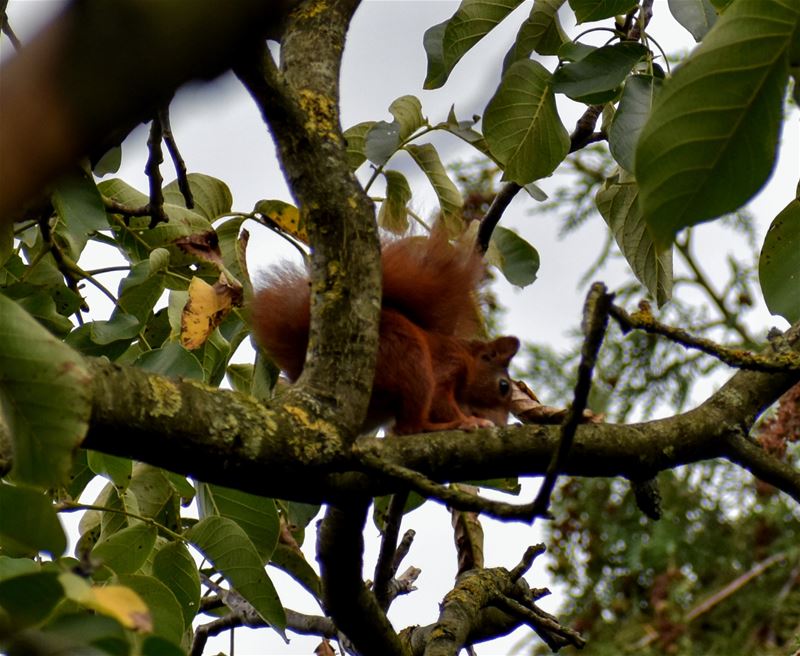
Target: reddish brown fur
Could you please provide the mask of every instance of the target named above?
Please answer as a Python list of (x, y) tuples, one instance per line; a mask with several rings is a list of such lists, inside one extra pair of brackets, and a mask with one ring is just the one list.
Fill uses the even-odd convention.
[[(473, 295), (482, 275), (482, 261), (478, 254), (453, 248), (441, 235), (429, 239), (412, 237), (389, 242), (383, 248), (383, 307), (380, 326), (380, 342), (372, 396), (364, 430), (375, 428), (395, 419), (395, 433), (409, 433), (502, 424), (507, 420), (511, 397), (507, 366), (520, 345), (515, 337), (503, 337), (488, 342), (463, 338), (475, 332), (477, 320)], [(302, 371), (308, 339), (309, 319), (309, 286), (307, 277), (297, 269), (283, 266), (272, 273), (255, 296), (252, 313), (255, 337), (294, 382)]]

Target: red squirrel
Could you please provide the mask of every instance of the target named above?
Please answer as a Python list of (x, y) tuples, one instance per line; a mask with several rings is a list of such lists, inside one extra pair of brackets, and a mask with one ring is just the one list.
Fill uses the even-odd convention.
[[(394, 420), (393, 433), (406, 434), (453, 429), (468, 429), (506, 424), (511, 400), (511, 385), (507, 367), (520, 346), (517, 337), (505, 336), (489, 341), (468, 338), (478, 330), (474, 293), (483, 276), (484, 268), (480, 254), (451, 246), (445, 237), (435, 232), (431, 238), (409, 237), (386, 242), (382, 251), (383, 289), (379, 347), (371, 399), (364, 430), (370, 430)], [(251, 310), (254, 337), (293, 383), (302, 372), (308, 342), (310, 294), (308, 276), (298, 268), (282, 266), (270, 272), (255, 295)]]

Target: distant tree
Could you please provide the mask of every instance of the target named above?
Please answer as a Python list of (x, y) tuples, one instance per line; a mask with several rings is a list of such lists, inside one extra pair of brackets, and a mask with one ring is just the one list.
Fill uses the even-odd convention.
[[(502, 63), (503, 77), (480, 122), (455, 115), (432, 124), (415, 96), (400, 97), (388, 108), (393, 118), (340, 129), (338, 76), (345, 35), (358, 1), (185, 3), (120, 0), (114, 3), (73, 2), (57, 22), (0, 69), (0, 473), (0, 646), (10, 654), (202, 654), (208, 636), (243, 625), (318, 635), (323, 655), (340, 648), (359, 654), (448, 654), (528, 624), (551, 651), (591, 644), (591, 652), (787, 654), (798, 648), (800, 556), (798, 552), (800, 324), (800, 198), (777, 215), (760, 249), (758, 286), (748, 265), (731, 261), (731, 280), (720, 290), (702, 273), (703, 254), (692, 249), (692, 227), (722, 217), (748, 234), (750, 219), (740, 210), (770, 176), (800, 68), (800, 7), (789, 0), (710, 0), (662, 5), (701, 43), (671, 71), (648, 31), (653, 1), (536, 0)], [(514, 285), (532, 284), (540, 258), (532, 246), (497, 221), (519, 191), (546, 200), (535, 182), (555, 172), (572, 172), (575, 183), (547, 202), (576, 228), (598, 210), (610, 229), (598, 266), (617, 248), (636, 279), (613, 293), (591, 279), (579, 336), (571, 353), (533, 344), (529, 384), (551, 407), (520, 386), (514, 410), (521, 426), (386, 437), (358, 435), (368, 404), (378, 338), (379, 226), (400, 234), (423, 219), (409, 210), (413, 190), (391, 160), (400, 151), (409, 154), (434, 186), (440, 205), (438, 219), (454, 238), (473, 239), (491, 264)], [(169, 125), (169, 101), (179, 84), (232, 69), (257, 103), (275, 143), (295, 204), (265, 198), (251, 210), (234, 210), (227, 184), (204, 174), (187, 174)], [(265, 352), (245, 366), (229, 360), (248, 332), (247, 224), (277, 231), (311, 256), (313, 353), (298, 383), (286, 389)], [(460, 575), (429, 625), (394, 629), (385, 614), (395, 596), (411, 592), (417, 571), (397, 572), (414, 535), (399, 536), (403, 512), (431, 498), (452, 507)], [(485, 569), (480, 515), (547, 524), (554, 575), (566, 585), (568, 603), (560, 620), (536, 607), (545, 590), (529, 588), (522, 576), (545, 547), (520, 548), (520, 562)], [(466, 53), (521, 2), (465, 0), (452, 17), (426, 32), (427, 88), (441, 87)], [(142, 193), (120, 179), (95, 180), (115, 167), (121, 141), (142, 119), (150, 122), (148, 190)], [(426, 136), (443, 131), (472, 144), (488, 163), (477, 179), (464, 171), (461, 193)], [(304, 615), (283, 607), (265, 564), (284, 569), (321, 604), (325, 615)], [(84, 257), (88, 242), (115, 247), (125, 276), (116, 293), (105, 288)], [(760, 299), (794, 325), (783, 334), (752, 335), (739, 315)], [(371, 510), (383, 533), (374, 587), (362, 580), (363, 530)], [(519, 476), (545, 476), (537, 499), (520, 504), (487, 500), (476, 486), (515, 492)], [(719, 374), (720, 363), (740, 369), (700, 405), (685, 413), (693, 380)], [(609, 33), (603, 47), (567, 39), (559, 21), (568, 13)], [(317, 537), (318, 572), (298, 548), (321, 504), (327, 506)], [(110, 317), (90, 316), (81, 290), (89, 283), (115, 301)], [(71, 556), (57, 514), (81, 511), (80, 541)], [(561, 122), (556, 93), (584, 107), (571, 134)], [(672, 288), (699, 289), (711, 309), (703, 313)], [(166, 145), (179, 179), (162, 185), (162, 144)], [(97, 475), (109, 481), (93, 504), (79, 498)], [(674, 276), (673, 250), (691, 273)], [(187, 518), (184, 506), (195, 498), (201, 519)], [(16, 41), (0, 2), (2, 33)], [(624, 308), (644, 295), (651, 299), (632, 312)], [(655, 407), (674, 414), (652, 420)], [(265, 40), (280, 44), (277, 61)], [(540, 55), (559, 58), (549, 70)]]

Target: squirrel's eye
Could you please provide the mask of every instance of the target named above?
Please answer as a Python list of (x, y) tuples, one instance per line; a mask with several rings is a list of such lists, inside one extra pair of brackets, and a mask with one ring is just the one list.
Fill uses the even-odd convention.
[(500, 395), (504, 396), (508, 394), (510, 390), (510, 384), (507, 379), (501, 378), (498, 383)]

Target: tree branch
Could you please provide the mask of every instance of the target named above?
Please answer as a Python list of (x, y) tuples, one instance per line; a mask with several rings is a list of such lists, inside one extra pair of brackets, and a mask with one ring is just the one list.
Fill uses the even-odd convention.
[[(203, 480), (272, 497), (317, 503), (349, 494), (382, 495), (401, 489), (394, 476), (365, 473), (360, 454), (367, 449), (380, 461), (418, 472), (433, 481), (454, 481), (543, 474), (558, 443), (559, 427), (534, 425), (377, 438), (359, 437), (357, 451), (347, 450), (336, 438), (336, 429), (322, 420), (312, 421), (293, 404), (294, 396), (283, 395), (266, 407), (251, 397), (224, 390), (213, 390), (193, 382), (173, 380), (135, 368), (127, 368), (100, 360), (91, 360), (93, 414), (84, 447), (145, 462)], [(631, 425), (583, 424), (577, 428), (574, 444), (562, 470), (565, 475), (634, 478), (711, 457), (733, 458), (727, 440), (742, 437), (762, 411), (800, 380), (800, 372), (773, 374), (741, 370), (698, 408), (669, 418)], [(799, 324), (778, 341), (779, 349), (798, 342)], [(798, 491), (780, 480), (773, 482), (800, 502)], [(0, 462), (10, 465), (11, 457), (7, 450), (0, 454)], [(318, 401), (308, 396), (306, 405), (313, 410)], [(734, 460), (747, 467), (749, 462)]]
[(380, 654), (405, 656), (405, 651), (395, 632), (371, 591), (367, 589), (361, 577), (363, 548), (363, 530), (371, 499), (364, 497), (352, 500), (340, 506), (329, 506), (318, 533), (317, 551), (323, 585), (323, 597), (326, 609), (332, 616), (336, 625), (362, 654)]
[(301, 211), (301, 220), (307, 227), (313, 257), (311, 265), (311, 326), (308, 352), (303, 374), (294, 388), (321, 400), (328, 410), (324, 419), (343, 428), (343, 439), (353, 440), (363, 421), (369, 399), (377, 351), (380, 302), (380, 250), (373, 204), (347, 165), (346, 144), (341, 129), (338, 110), (338, 78), (345, 32), (358, 2), (352, 0), (321, 6), (303, 2), (288, 20), (281, 44), (282, 69), (279, 73), (265, 45), (257, 55), (235, 69), (258, 106), (273, 135), (284, 174)]
[(638, 312), (630, 314), (618, 306), (612, 306), (610, 312), (625, 333), (633, 329), (639, 329), (651, 334), (660, 335), (687, 348), (693, 348), (715, 357), (729, 366), (765, 372), (779, 372), (800, 371), (800, 353), (793, 351), (785, 351), (778, 353), (753, 353), (740, 349), (729, 348), (716, 343), (710, 339), (692, 336), (688, 331), (662, 323), (654, 318), (647, 303), (643, 301)]

